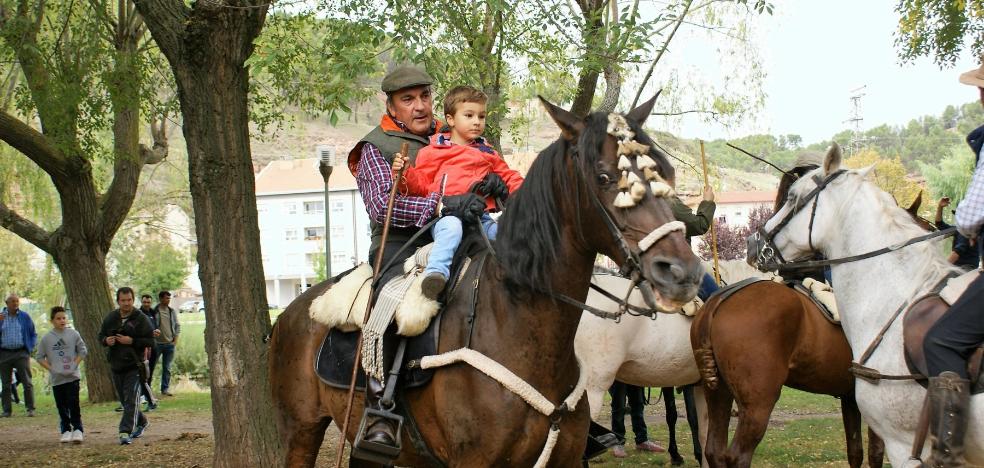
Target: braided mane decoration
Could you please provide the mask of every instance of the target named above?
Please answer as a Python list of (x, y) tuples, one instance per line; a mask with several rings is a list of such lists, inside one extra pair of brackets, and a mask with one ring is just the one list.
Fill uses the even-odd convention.
[(618, 140), (618, 152), (619, 158), (617, 167), (623, 173), (617, 185), (620, 190), (613, 203), (616, 208), (631, 208), (644, 198), (646, 194), (646, 185), (633, 170), (633, 161), (635, 161), (635, 168), (643, 171), (645, 180), (649, 182), (649, 189), (657, 198), (671, 196), (674, 191), (659, 174), (653, 169), (657, 163), (648, 155), (650, 147), (634, 140), (635, 134), (630, 128), (624, 116), (620, 114), (613, 113), (608, 115), (608, 122), (607, 133)]

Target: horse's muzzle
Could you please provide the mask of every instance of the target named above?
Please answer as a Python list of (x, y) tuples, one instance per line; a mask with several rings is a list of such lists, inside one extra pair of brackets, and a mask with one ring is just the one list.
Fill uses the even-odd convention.
[(778, 259), (774, 248), (764, 237), (760, 232), (756, 232), (747, 238), (747, 243), (746, 260), (748, 264), (764, 272), (776, 271), (780, 263)]

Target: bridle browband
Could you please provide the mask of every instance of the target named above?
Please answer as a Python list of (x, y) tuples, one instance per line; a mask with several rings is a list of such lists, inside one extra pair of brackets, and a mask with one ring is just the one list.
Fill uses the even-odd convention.
[(808, 242), (811, 252), (816, 252), (812, 239), (812, 234), (820, 193), (831, 183), (840, 176), (846, 173), (846, 169), (839, 169), (825, 178), (814, 176), (813, 180), (817, 183), (816, 187), (806, 195), (798, 200), (796, 204), (778, 224), (770, 231), (763, 226), (750, 238), (750, 243), (755, 242), (761, 246), (756, 257), (756, 264), (760, 270), (767, 271), (773, 270), (784, 271), (809, 270), (867, 259), (904, 248), (911, 245), (936, 238), (949, 236), (955, 234), (956, 228), (950, 228), (933, 232), (913, 238), (901, 243), (856, 255), (834, 259), (788, 261), (783, 258), (774, 240), (781, 230), (809, 203), (813, 202), (808, 229)]

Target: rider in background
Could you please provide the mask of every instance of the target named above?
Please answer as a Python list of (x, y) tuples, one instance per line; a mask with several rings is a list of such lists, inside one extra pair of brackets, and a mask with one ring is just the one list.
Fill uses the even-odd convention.
[[(687, 241), (689, 245), (692, 237), (703, 235), (709, 230), (714, 218), (714, 214), (716, 206), (714, 193), (711, 185), (704, 186), (703, 199), (698, 206), (696, 212), (692, 211), (676, 194), (672, 199), (672, 209), (675, 219), (685, 224)], [(712, 276), (705, 272), (697, 295), (702, 301), (706, 301), (709, 296), (720, 289)]]
[[(971, 283), (963, 294), (928, 332), (925, 338), (924, 348), (929, 374), (930, 429), (932, 444), (932, 453), (927, 465), (933, 467), (954, 467), (966, 465), (964, 443), (968, 420), (971, 383), (967, 370), (967, 360), (971, 354), (984, 340), (984, 274)], [(984, 144), (984, 125), (970, 133), (967, 140), (976, 156), (974, 175), (964, 198), (957, 208), (955, 222), (959, 232), (978, 245), (983, 241), (981, 228), (984, 223), (984, 166), (981, 155)], [(977, 87), (984, 105), (984, 64), (981, 68), (960, 75), (960, 82)]]

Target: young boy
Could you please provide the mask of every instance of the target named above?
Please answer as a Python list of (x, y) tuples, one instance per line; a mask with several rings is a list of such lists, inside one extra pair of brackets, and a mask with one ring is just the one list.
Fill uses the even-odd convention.
[[(431, 138), (430, 145), (421, 149), (418, 153), (413, 166), (407, 167), (401, 186), (405, 185), (408, 194), (424, 196), (430, 193), (443, 191), (445, 197), (470, 193), (475, 185), (491, 174), (498, 176), (505, 184), (510, 194), (520, 186), (523, 180), (519, 173), (511, 169), (482, 136), (485, 128), (487, 95), (477, 89), (467, 86), (458, 86), (449, 91), (444, 101), (444, 111), (450, 133), (437, 133)], [(423, 295), (435, 300), (446, 284), (453, 255), (462, 238), (462, 220), (455, 216), (443, 216), (434, 226), (432, 232), (435, 243), (430, 253), (422, 285)], [(488, 213), (497, 209), (494, 199), (489, 195), (486, 200), (486, 209), (480, 220), (483, 228), (490, 240), (494, 239), (497, 231), (495, 222)], [(393, 168), (396, 172), (406, 164), (406, 156), (399, 155), (394, 159)]]
[(61, 442), (81, 443), (84, 439), (79, 402), (80, 376), (79, 363), (87, 356), (87, 348), (79, 333), (75, 329), (67, 328), (68, 318), (64, 307), (57, 306), (50, 309), (50, 319), (53, 329), (44, 336), (40, 342), (36, 359), (42, 367), (49, 371), (51, 387), (60, 419)]

